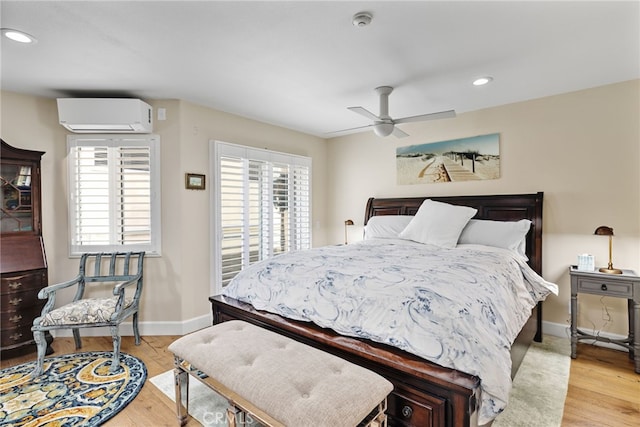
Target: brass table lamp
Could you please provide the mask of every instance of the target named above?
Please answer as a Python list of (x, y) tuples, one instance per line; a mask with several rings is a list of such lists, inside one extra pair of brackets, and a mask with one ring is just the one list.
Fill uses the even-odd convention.
[(354, 225), (354, 224), (353, 220), (349, 219), (348, 219), (344, 221), (345, 227), (345, 244), (348, 244), (347, 227), (350, 226)]
[(622, 274), (622, 270), (613, 267), (612, 258), (612, 238), (614, 234), (612, 228), (607, 226), (600, 226), (595, 230), (594, 235), (602, 235), (609, 236), (609, 260), (608, 265), (605, 269), (604, 267), (599, 269), (600, 272), (611, 274)]

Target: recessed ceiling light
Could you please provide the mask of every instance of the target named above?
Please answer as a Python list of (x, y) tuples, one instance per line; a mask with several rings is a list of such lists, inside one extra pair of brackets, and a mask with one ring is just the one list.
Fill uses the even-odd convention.
[(473, 81), (473, 85), (476, 86), (480, 86), (485, 85), (489, 83), (493, 80), (493, 78), (489, 76), (485, 76), (487, 77), (482, 77), (477, 79)]
[(24, 32), (17, 30), (6, 28), (2, 28), (1, 31), (4, 36), (9, 39), (21, 43), (29, 44), (32, 43), (36, 43), (37, 40), (32, 36)]

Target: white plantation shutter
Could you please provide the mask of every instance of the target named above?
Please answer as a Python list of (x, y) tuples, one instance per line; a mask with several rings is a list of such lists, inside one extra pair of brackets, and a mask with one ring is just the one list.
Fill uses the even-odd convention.
[(212, 224), (214, 248), (213, 255), (214, 281), (218, 291), (224, 286), (243, 268), (253, 263), (290, 250), (306, 249), (311, 246), (310, 210), (311, 206), (310, 188), (311, 158), (284, 154), (219, 142), (214, 142), (214, 157), (212, 161), (215, 172), (214, 201), (215, 213)]
[(70, 254), (77, 255), (85, 252), (106, 251), (143, 250), (151, 254), (160, 254), (160, 244), (159, 137), (152, 135), (131, 135), (114, 137), (101, 135), (80, 136), (70, 135), (68, 139), (68, 166), (70, 197), (69, 216), (70, 242)]
[(291, 209), (293, 213), (292, 218), (293, 222), (291, 228), (294, 233), (291, 240), (292, 250), (306, 249), (311, 247), (311, 219), (310, 214), (311, 196), (310, 192), (311, 184), (310, 168), (296, 165), (294, 165), (292, 171), (293, 181), (289, 189), (293, 194), (293, 202)]

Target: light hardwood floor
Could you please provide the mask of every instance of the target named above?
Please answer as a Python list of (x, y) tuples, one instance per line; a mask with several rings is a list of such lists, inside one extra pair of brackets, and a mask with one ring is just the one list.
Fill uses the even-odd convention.
[[(578, 358), (571, 361), (571, 368), (568, 393), (565, 404), (562, 427), (620, 427), (631, 426), (636, 427), (640, 425), (640, 375), (633, 372), (633, 364), (626, 353), (581, 343), (578, 348)], [(105, 424), (106, 427), (147, 426), (177, 426), (174, 403), (147, 380), (140, 393), (126, 408)], [(166, 347), (178, 337), (172, 336), (145, 336), (140, 346), (135, 346), (133, 337), (123, 337), (121, 347), (122, 351), (142, 359), (147, 367), (149, 378), (171, 369), (173, 360)], [(107, 337), (84, 337), (82, 351), (108, 351), (112, 349), (111, 339)], [(72, 338), (57, 338), (54, 342), (54, 350), (59, 354), (75, 352)], [(34, 360), (36, 356), (32, 354), (0, 361), (0, 367), (3, 368)], [(187, 426), (200, 426), (198, 422), (190, 418)]]
[(577, 358), (571, 361), (571, 366), (568, 393), (565, 403), (562, 427), (613, 427), (640, 426), (640, 374), (635, 374), (633, 363), (626, 352), (599, 347), (588, 344), (578, 343)]

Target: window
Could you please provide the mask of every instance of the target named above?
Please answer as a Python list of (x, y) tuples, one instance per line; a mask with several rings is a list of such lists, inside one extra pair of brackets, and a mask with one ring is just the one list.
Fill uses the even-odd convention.
[(310, 194), (311, 182), (311, 158), (303, 157), (219, 142), (214, 142), (212, 165), (215, 172), (214, 199), (214, 220), (212, 227), (214, 278), (214, 291), (218, 292), (243, 268), (253, 263), (287, 251), (311, 248)]
[(126, 135), (118, 136), (96, 135), (69, 135), (67, 139), (68, 150), (69, 210), (70, 255), (78, 255), (86, 252), (109, 251), (145, 251), (149, 254), (160, 254), (161, 245), (160, 232), (160, 182), (159, 135)]

